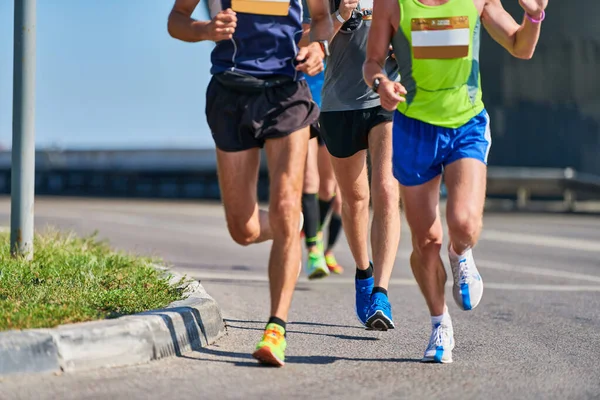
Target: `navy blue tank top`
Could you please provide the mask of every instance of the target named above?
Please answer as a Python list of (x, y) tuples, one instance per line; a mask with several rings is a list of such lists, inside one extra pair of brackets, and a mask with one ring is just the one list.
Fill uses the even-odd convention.
[[(209, 9), (211, 18), (223, 9), (232, 8), (237, 14), (237, 27), (232, 39), (218, 42), (211, 54), (211, 75), (226, 71), (234, 71), (247, 74), (258, 78), (262, 78), (274, 75), (286, 75), (291, 77), (295, 80), (304, 79), (303, 74), (295, 70), (297, 63), (295, 59), (298, 51), (298, 44), (302, 35), (302, 19), (303, 13), (301, 0), (273, 0), (266, 2), (262, 0), (209, 0)], [(261, 1), (272, 10), (282, 15), (264, 15), (235, 11), (250, 7), (253, 12), (259, 12), (262, 6)]]

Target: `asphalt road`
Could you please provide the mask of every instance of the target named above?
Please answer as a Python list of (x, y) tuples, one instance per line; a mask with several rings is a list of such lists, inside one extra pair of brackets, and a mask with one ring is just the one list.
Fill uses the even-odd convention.
[[(215, 204), (186, 202), (55, 199), (38, 199), (36, 209), (38, 229), (50, 225), (87, 234), (97, 230), (117, 248), (160, 256), (179, 270), (198, 278), (222, 307), (229, 333), (216, 344), (200, 352), (139, 366), (72, 374), (16, 377), (0, 381), (0, 399), (92, 399), (299, 398), (333, 398), (544, 399), (600, 399), (600, 217), (592, 215), (485, 213), (484, 234), (474, 254), (487, 288), (480, 306), (472, 312), (460, 312), (450, 297), (449, 306), (454, 323), (456, 345), (453, 365), (435, 365), (418, 363), (430, 335), (430, 323), (425, 304), (412, 277), (408, 263), (410, 236), (404, 228), (390, 292), (397, 330), (386, 332), (369, 332), (359, 327), (353, 312), (353, 270), (349, 267), (344, 275), (309, 283), (303, 274), (298, 285), (288, 328), (287, 365), (281, 369), (259, 367), (250, 356), (268, 316), (268, 288), (266, 278), (268, 243), (244, 248), (235, 245), (228, 237), (221, 208)], [(351, 267), (350, 253), (343, 237), (337, 248), (339, 262)], [(0, 199), (0, 224), (9, 224), (9, 199)]]

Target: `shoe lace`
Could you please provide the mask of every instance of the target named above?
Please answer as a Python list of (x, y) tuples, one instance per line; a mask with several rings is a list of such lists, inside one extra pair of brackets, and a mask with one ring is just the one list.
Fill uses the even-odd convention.
[(364, 302), (368, 302), (369, 301), (371, 296), (371, 292), (372, 288), (367, 286), (363, 286), (359, 288), (359, 294), (361, 298)]
[(469, 284), (472, 282), (473, 278), (472, 272), (471, 272), (469, 263), (467, 258), (466, 258), (459, 260), (459, 284)]
[(435, 327), (430, 340), (430, 347), (434, 347), (443, 346), (449, 341), (450, 333), (450, 327), (443, 324), (440, 324)]
[(266, 329), (264, 333), (263, 341), (269, 342), (277, 346), (279, 345), (283, 337), (283, 335), (278, 330), (272, 329)]
[(376, 296), (372, 303), (374, 307), (381, 309), (387, 312), (390, 312), (391, 309), (389, 301), (385, 301), (381, 298)]

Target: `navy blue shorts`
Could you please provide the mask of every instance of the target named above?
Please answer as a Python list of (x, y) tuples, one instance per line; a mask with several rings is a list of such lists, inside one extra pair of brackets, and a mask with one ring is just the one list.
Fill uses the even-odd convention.
[(488, 113), (484, 110), (461, 127), (455, 129), (436, 126), (406, 116), (395, 110), (393, 122), (393, 173), (397, 180), (404, 186), (414, 186), (424, 184), (441, 174), (446, 165), (463, 158), (474, 158), (487, 165), (487, 160), (491, 144), (490, 123)]

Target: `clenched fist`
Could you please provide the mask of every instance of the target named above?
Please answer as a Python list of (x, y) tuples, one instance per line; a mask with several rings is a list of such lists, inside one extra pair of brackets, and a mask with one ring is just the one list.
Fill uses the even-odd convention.
[(392, 81), (386, 78), (383, 78), (378, 89), (377, 94), (379, 95), (380, 99), (381, 106), (385, 109), (389, 111), (394, 111), (400, 102), (405, 102), (405, 96), (407, 92), (406, 88), (398, 82)]
[(231, 39), (235, 31), (237, 24), (237, 17), (235, 12), (230, 9), (226, 9), (218, 13), (211, 21), (208, 25), (209, 30), (209, 34), (210, 40), (217, 42), (223, 40), (227, 40)]
[(341, 17), (346, 21), (350, 19), (352, 15), (353, 10), (358, 6), (358, 0), (341, 0), (340, 3), (338, 10)]
[(529, 16), (535, 19), (541, 19), (542, 13), (546, 8), (548, 4), (548, 0), (518, 0), (521, 6)]

